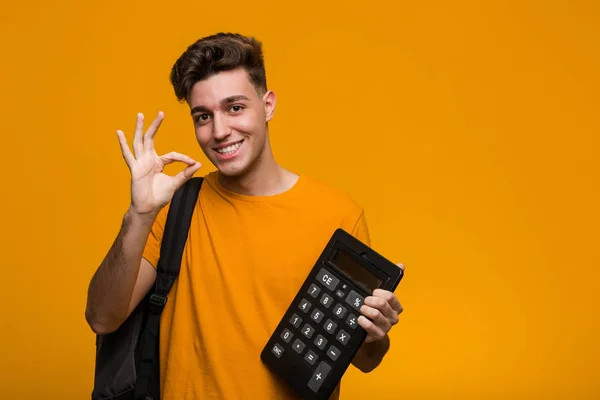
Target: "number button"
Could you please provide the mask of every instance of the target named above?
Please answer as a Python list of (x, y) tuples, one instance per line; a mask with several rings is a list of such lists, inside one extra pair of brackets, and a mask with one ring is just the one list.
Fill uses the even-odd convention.
[(327, 343), (327, 339), (326, 339), (321, 335), (319, 334), (316, 339), (314, 343), (320, 350), (323, 350), (325, 347)]
[(355, 329), (357, 325), (357, 321), (356, 317), (352, 314), (351, 313), (346, 321), (347, 325), (351, 327), (353, 329)]
[(299, 308), (306, 313), (307, 312), (310, 310), (311, 306), (311, 305), (307, 300), (303, 298), (301, 302), (300, 303)]
[(281, 338), (287, 343), (289, 343), (293, 336), (294, 336), (288, 329), (284, 329), (281, 335)]
[(318, 323), (320, 323), (324, 316), (323, 312), (317, 309), (314, 309), (313, 313), (311, 314), (311, 318)]
[(325, 308), (329, 308), (331, 306), (333, 299), (332, 297), (324, 293), (320, 301), (320, 302)]
[(311, 284), (308, 290), (308, 293), (314, 298), (316, 298), (320, 292), (321, 290), (319, 287), (314, 284)]
[(298, 328), (302, 322), (302, 318), (298, 316), (298, 315), (294, 313), (292, 316), (292, 317), (289, 322), (296, 328)]
[(333, 335), (337, 327), (337, 324), (331, 320), (329, 319), (325, 322), (324, 326), (325, 330), (329, 333)]
[(334, 309), (333, 311), (336, 316), (341, 319), (342, 318), (343, 318), (347, 310), (341, 304), (337, 304)]
[(348, 343), (350, 339), (350, 335), (346, 332), (344, 330), (340, 330), (336, 338), (340, 343), (344, 344), (344, 345)]
[(339, 279), (334, 276), (329, 272), (326, 270), (322, 268), (317, 275), (317, 281), (325, 285), (329, 289), (333, 291), (334, 291), (337, 286), (339, 283)]
[(315, 329), (311, 326), (309, 324), (305, 324), (302, 330), (303, 335), (307, 337), (309, 339), (312, 337), (315, 331)]

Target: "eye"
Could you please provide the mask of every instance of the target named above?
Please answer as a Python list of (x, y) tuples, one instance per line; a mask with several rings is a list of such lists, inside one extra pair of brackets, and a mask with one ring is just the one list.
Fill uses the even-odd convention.
[(237, 112), (241, 111), (244, 107), (240, 105), (235, 105), (231, 106), (230, 110), (232, 110), (232, 111), (237, 113)]
[(200, 114), (196, 116), (195, 117), (194, 119), (196, 123), (203, 123), (209, 120), (210, 116), (207, 114)]

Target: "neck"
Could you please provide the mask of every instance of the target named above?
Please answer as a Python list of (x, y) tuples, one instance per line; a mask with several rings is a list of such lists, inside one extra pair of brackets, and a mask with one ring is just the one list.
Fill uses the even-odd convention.
[(239, 194), (250, 196), (267, 196), (279, 194), (289, 189), (296, 183), (298, 176), (280, 166), (275, 160), (268, 144), (261, 156), (256, 160), (255, 165), (250, 168), (245, 174), (238, 176), (225, 176), (219, 172), (218, 176), (220, 184), (226, 189)]

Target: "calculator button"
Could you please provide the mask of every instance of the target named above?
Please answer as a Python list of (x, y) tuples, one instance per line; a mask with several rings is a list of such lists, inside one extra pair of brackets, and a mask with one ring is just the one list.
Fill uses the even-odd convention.
[(309, 364), (314, 365), (318, 358), (318, 356), (311, 350), (309, 350), (304, 358)]
[(302, 322), (302, 318), (298, 316), (295, 312), (289, 322), (296, 328), (298, 328)]
[(287, 343), (289, 343), (294, 335), (287, 329), (284, 329), (281, 335), (281, 338)]
[(312, 314), (311, 313), (311, 318), (318, 323), (320, 323), (322, 320), (324, 316), (324, 313), (319, 310), (315, 308)]
[(324, 293), (320, 301), (320, 302), (324, 307), (329, 308), (331, 305), (333, 301), (333, 298), (330, 296)]
[(308, 383), (308, 387), (313, 391), (317, 393), (323, 382), (331, 370), (331, 367), (325, 362), (321, 362), (314, 372), (311, 378)]
[(336, 293), (336, 294), (339, 298), (343, 298), (345, 295), (343, 291), (339, 290)]
[(305, 347), (305, 344), (301, 341), (298, 339), (296, 339), (293, 344), (293, 349), (299, 354), (301, 354)]
[(339, 349), (338, 349), (334, 346), (330, 346), (327, 352), (328, 357), (334, 361), (339, 357), (340, 353), (341, 353)]
[(353, 290), (351, 290), (345, 301), (352, 306), (355, 310), (360, 312), (360, 308), (363, 304), (364, 298), (356, 292)]
[(275, 344), (272, 349), (272, 353), (278, 358), (280, 358), (284, 351), (283, 346), (282, 348), (279, 344)]
[(325, 330), (329, 333), (333, 335), (337, 327), (337, 324), (331, 320), (329, 319), (325, 322), (324, 326)]
[(351, 313), (346, 321), (347, 325), (351, 327), (353, 329), (355, 329), (357, 325), (357, 321), (356, 317), (352, 314)]
[(344, 345), (348, 343), (350, 339), (350, 335), (346, 332), (344, 330), (340, 330), (336, 338), (340, 343), (344, 344)]
[(343, 318), (346, 313), (347, 310), (341, 304), (337, 304), (334, 308), (333, 311), (334, 315), (336, 315), (339, 319)]
[(307, 300), (303, 298), (301, 302), (300, 303), (299, 307), (302, 311), (307, 312), (309, 311), (311, 307), (311, 302), (310, 304)]
[(312, 337), (315, 331), (315, 329), (311, 326), (309, 324), (305, 324), (303, 328), (302, 329), (302, 334), (308, 338), (309, 339)]
[(314, 343), (320, 350), (323, 350), (325, 347), (327, 343), (327, 339), (326, 339), (321, 335), (319, 334), (316, 339)]
[(308, 293), (314, 298), (316, 298), (320, 292), (321, 290), (319, 287), (314, 284), (311, 284), (308, 290)]
[(317, 275), (317, 280), (324, 285), (329, 289), (333, 291), (337, 286), (339, 282), (339, 279), (338, 279), (326, 270), (322, 268), (321, 269)]

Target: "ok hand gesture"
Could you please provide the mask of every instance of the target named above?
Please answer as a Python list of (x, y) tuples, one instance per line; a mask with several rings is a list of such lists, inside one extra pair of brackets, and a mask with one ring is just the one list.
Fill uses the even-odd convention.
[[(122, 131), (118, 130), (117, 135), (120, 143), (123, 156), (131, 173), (131, 211), (140, 214), (156, 214), (163, 207), (170, 202), (176, 190), (189, 180), (200, 167), (200, 163), (185, 155), (176, 152), (172, 152), (158, 157), (154, 147), (154, 137), (164, 118), (164, 114), (160, 111), (144, 135), (143, 133), (144, 117), (140, 112), (137, 116), (137, 120), (133, 143), (133, 155)], [(177, 161), (187, 164), (186, 168), (174, 176), (167, 175), (162, 172), (165, 166)]]

